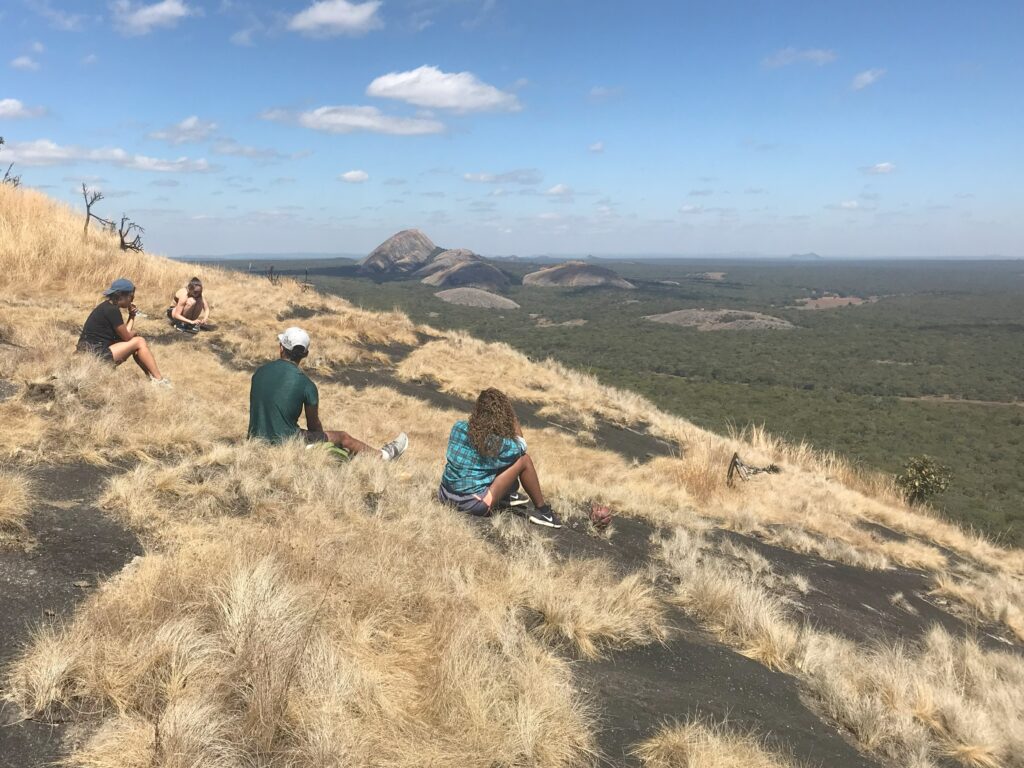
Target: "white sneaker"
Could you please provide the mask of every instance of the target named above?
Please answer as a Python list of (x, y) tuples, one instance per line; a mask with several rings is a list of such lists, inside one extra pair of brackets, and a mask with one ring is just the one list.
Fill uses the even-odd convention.
[(160, 379), (150, 377), (150, 382), (155, 386), (165, 389), (173, 389), (173, 385), (169, 379), (165, 377)]
[(408, 447), (409, 441), (406, 433), (402, 432), (393, 440), (384, 445), (381, 449), (382, 456), (385, 461), (391, 461), (400, 457)]

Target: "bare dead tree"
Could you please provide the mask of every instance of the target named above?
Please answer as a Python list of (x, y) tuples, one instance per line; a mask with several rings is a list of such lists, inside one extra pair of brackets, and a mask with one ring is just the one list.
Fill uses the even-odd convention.
[(95, 218), (99, 222), (107, 227), (108, 231), (113, 228), (113, 222), (92, 213), (92, 206), (97, 202), (104, 199), (102, 192), (98, 190), (89, 190), (84, 182), (82, 185), (82, 193), (86, 208), (86, 215), (83, 234), (87, 235), (90, 221)]
[[(20, 186), (21, 180), (21, 176), (12, 174), (11, 171), (14, 164), (12, 161), (8, 166), (3, 176), (0, 180), (0, 184), (4, 184), (14, 187)], [(0, 136), (0, 149), (5, 143), (4, 138)]]
[(266, 276), (270, 283), (275, 286), (279, 284), (280, 280), (280, 275), (276, 273), (273, 265), (270, 265), (266, 272)]
[(120, 248), (124, 251), (129, 251), (142, 252), (143, 248), (141, 235), (144, 234), (144, 228), (130, 220), (126, 215), (122, 215), (120, 225), (117, 231), (120, 238)]

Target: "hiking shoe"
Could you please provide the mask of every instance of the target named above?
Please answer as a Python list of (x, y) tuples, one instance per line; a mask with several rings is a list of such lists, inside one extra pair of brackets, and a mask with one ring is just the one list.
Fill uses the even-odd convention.
[(385, 461), (391, 461), (400, 457), (406, 450), (409, 442), (406, 433), (402, 432), (393, 440), (384, 445), (381, 449), (382, 456)]
[(169, 379), (165, 377), (160, 379), (156, 379), (151, 377), (150, 382), (155, 386), (164, 389), (173, 389), (173, 385)]
[(539, 525), (557, 529), (563, 527), (560, 518), (551, 510), (550, 505), (546, 504), (538, 508), (528, 515), (529, 522)]
[(502, 498), (494, 505), (495, 509), (512, 509), (521, 512), (520, 508), (528, 504), (530, 500), (526, 494), (514, 492)]

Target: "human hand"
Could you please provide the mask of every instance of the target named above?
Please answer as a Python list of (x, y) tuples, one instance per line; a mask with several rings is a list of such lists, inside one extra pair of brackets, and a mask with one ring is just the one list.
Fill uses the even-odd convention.
[(133, 303), (128, 306), (128, 315), (130, 319), (134, 318), (138, 313), (138, 307)]

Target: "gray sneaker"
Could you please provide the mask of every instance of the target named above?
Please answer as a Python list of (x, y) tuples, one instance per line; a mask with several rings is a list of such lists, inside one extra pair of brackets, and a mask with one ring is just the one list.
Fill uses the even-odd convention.
[(560, 518), (551, 509), (549, 504), (546, 504), (541, 507), (535, 509), (528, 517), (529, 522), (538, 525), (553, 528), (561, 528), (562, 524)]
[(160, 379), (156, 379), (151, 377), (150, 381), (154, 386), (165, 389), (173, 389), (173, 386), (170, 380), (166, 376)]
[(406, 433), (402, 432), (394, 439), (386, 444), (381, 448), (382, 456), (385, 461), (391, 461), (397, 459), (404, 453), (408, 446), (409, 442)]

